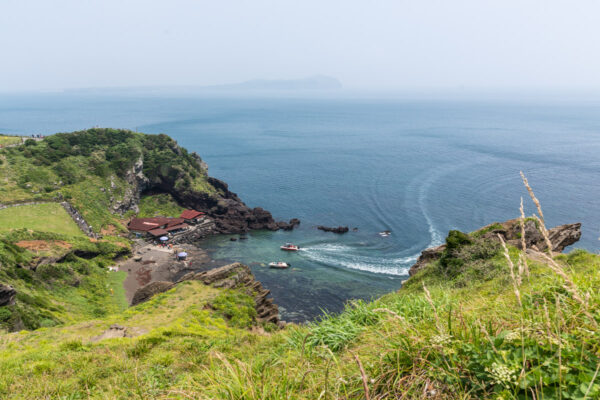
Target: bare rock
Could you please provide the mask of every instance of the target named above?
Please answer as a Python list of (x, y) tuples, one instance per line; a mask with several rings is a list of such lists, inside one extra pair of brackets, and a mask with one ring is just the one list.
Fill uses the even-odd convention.
[(434, 247), (425, 249), (418, 258), (416, 262), (409, 270), (409, 275), (412, 276), (426, 265), (431, 262), (436, 260), (440, 258), (446, 246), (445, 244)]
[(11, 286), (3, 284), (0, 284), (0, 306), (5, 306), (12, 305), (14, 304), (17, 291)]
[(316, 228), (318, 229), (327, 232), (331, 232), (339, 234), (341, 234), (345, 233), (349, 231), (349, 228), (346, 226), (332, 227), (328, 227), (320, 225)]
[(156, 294), (164, 292), (170, 289), (175, 285), (171, 282), (161, 281), (156, 281), (148, 284), (137, 290), (132, 299), (131, 306), (136, 305), (146, 301)]

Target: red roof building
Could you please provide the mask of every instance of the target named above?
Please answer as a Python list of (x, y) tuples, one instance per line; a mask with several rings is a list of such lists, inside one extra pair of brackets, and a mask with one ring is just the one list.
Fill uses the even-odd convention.
[(156, 217), (154, 218), (134, 218), (129, 222), (128, 227), (129, 231), (144, 232), (149, 232), (154, 230), (163, 229), (167, 231), (171, 230), (182, 229), (181, 225), (186, 221), (182, 218), (174, 218)]
[(164, 229), (155, 229), (148, 232), (148, 233), (154, 237), (158, 237), (163, 236), (168, 234), (168, 231)]
[(198, 211), (190, 209), (186, 210), (185, 210), (181, 213), (180, 218), (182, 218), (186, 220), (192, 220), (198, 218), (199, 218), (205, 215), (205, 213)]

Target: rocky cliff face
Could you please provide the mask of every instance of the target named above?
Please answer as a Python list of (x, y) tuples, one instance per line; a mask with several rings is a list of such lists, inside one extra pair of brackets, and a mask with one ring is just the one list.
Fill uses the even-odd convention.
[(190, 280), (198, 280), (205, 284), (218, 288), (242, 290), (241, 291), (254, 298), (255, 306), (257, 312), (258, 320), (262, 322), (269, 322), (280, 325), (278, 308), (271, 298), (267, 298), (270, 292), (269, 290), (263, 288), (261, 283), (256, 280), (249, 267), (240, 263), (235, 263), (203, 272), (191, 272), (183, 276), (177, 283), (167, 282), (153, 282), (139, 289), (135, 294), (132, 301), (132, 306), (148, 300), (154, 295), (168, 290), (178, 283)]
[[(490, 240), (499, 241), (498, 234), (502, 236), (507, 243), (521, 249), (521, 232), (519, 219), (513, 219), (502, 223), (494, 223), (484, 227), (479, 230), (485, 232), (481, 237)], [(581, 223), (574, 223), (557, 226), (549, 230), (548, 233), (553, 252), (558, 253), (562, 252), (566, 247), (573, 244), (579, 240), (581, 236)], [(527, 248), (539, 251), (544, 251), (548, 247), (542, 235), (537, 227), (536, 222), (528, 219), (525, 223), (525, 240)], [(409, 269), (409, 276), (413, 275), (427, 265), (427, 264), (440, 258), (447, 245), (444, 244), (439, 246), (426, 249), (421, 254), (414, 265)]]
[[(123, 197), (114, 204), (113, 211), (122, 214), (130, 210), (138, 212), (138, 204), (143, 192), (158, 192), (169, 193), (184, 207), (205, 211), (215, 224), (214, 233), (242, 233), (258, 229), (276, 230), (280, 229), (291, 230), (301, 222), (294, 218), (288, 222), (278, 222), (273, 219), (271, 213), (259, 207), (253, 208), (246, 206), (236, 193), (231, 192), (225, 182), (208, 176), (208, 183), (216, 189), (217, 194), (213, 195), (203, 192), (191, 190), (177, 190), (175, 181), (164, 175), (159, 182), (153, 183), (143, 174), (144, 161), (141, 157), (125, 176), (128, 186)], [(206, 172), (206, 164), (202, 163), (202, 168)]]

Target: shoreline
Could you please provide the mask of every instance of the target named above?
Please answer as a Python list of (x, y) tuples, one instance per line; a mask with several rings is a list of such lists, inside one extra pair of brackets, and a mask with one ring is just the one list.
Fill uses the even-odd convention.
[(188, 253), (188, 257), (183, 261), (176, 260), (174, 250), (166, 249), (140, 239), (136, 239), (132, 248), (132, 257), (117, 263), (118, 270), (126, 272), (127, 276), (123, 282), (127, 302), (131, 307), (131, 302), (137, 290), (150, 283), (160, 281), (175, 282), (184, 275), (190, 272), (199, 272), (211, 270), (219, 266), (215, 261), (209, 257), (207, 252), (200, 247), (190, 244), (181, 244), (174, 247), (178, 251), (182, 250)]

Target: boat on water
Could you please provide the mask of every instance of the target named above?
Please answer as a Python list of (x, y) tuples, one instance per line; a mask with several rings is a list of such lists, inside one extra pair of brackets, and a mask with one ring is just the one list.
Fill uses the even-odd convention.
[(285, 262), (281, 262), (281, 261), (279, 262), (272, 262), (268, 264), (270, 268), (283, 269), (285, 269), (291, 266), (292, 265)]
[(299, 250), (299, 246), (290, 243), (286, 243), (285, 245), (280, 246), (281, 251), (282, 250), (289, 251), (297, 251)]
[(382, 237), (387, 237), (391, 235), (391, 231), (387, 230), (385, 231), (379, 232), (379, 235)]

